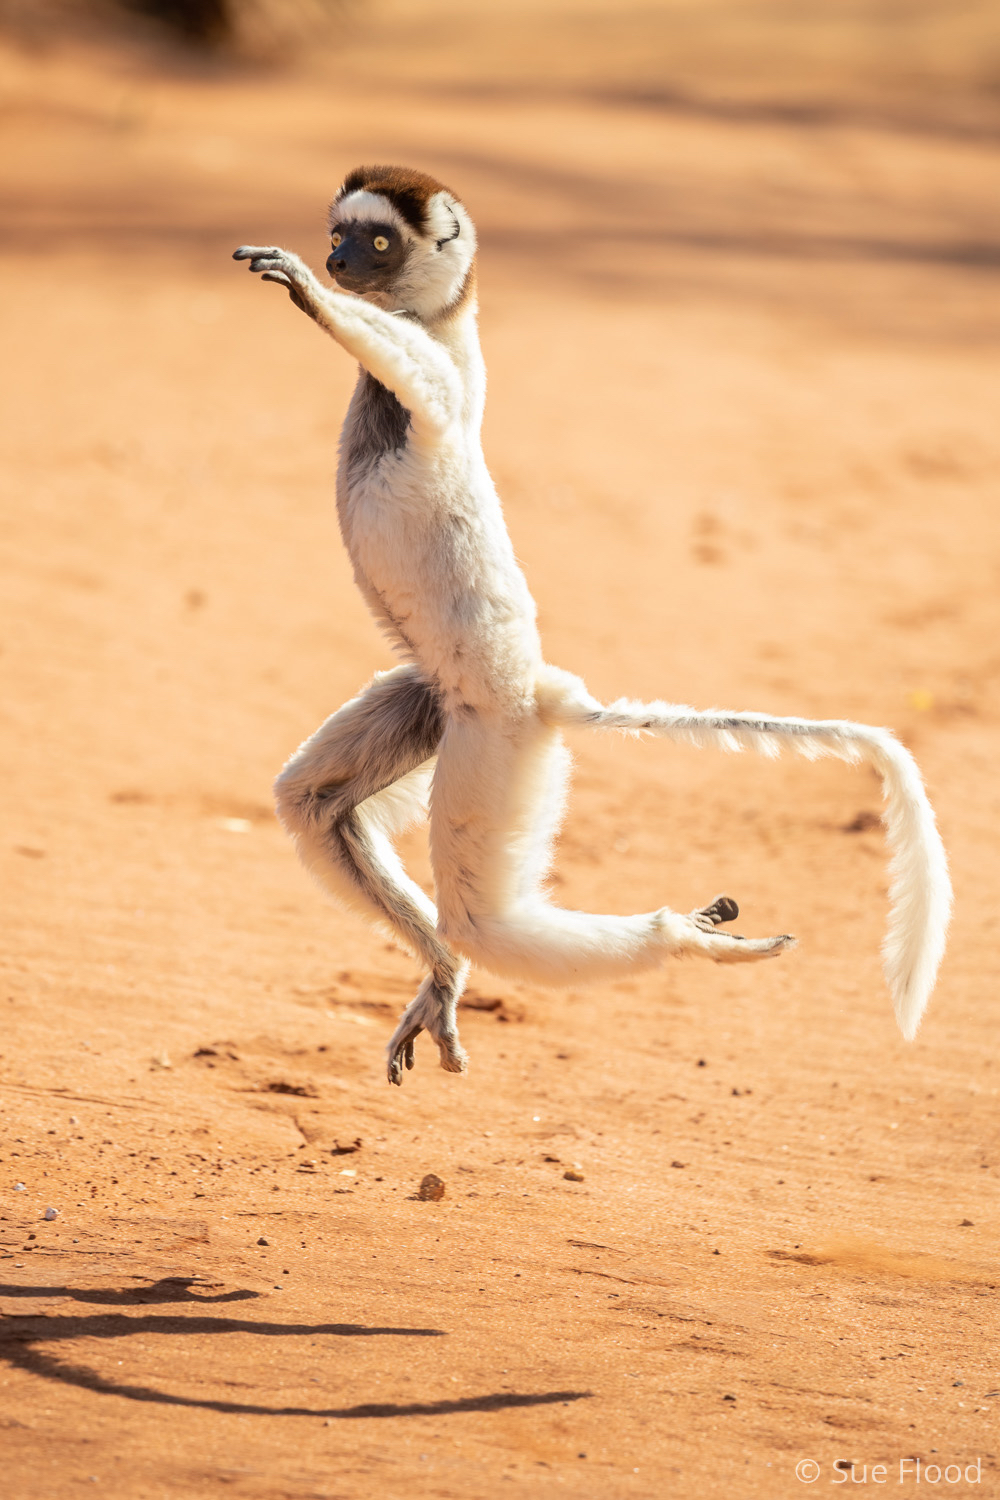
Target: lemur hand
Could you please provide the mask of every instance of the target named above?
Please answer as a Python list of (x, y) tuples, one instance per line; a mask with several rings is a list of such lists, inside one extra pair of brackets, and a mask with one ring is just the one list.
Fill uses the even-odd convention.
[(249, 260), (251, 272), (261, 273), (261, 279), (284, 286), (294, 304), (301, 310), (311, 315), (305, 299), (305, 290), (309, 274), (307, 269), (297, 257), (281, 248), (241, 246), (233, 254), (233, 260)]

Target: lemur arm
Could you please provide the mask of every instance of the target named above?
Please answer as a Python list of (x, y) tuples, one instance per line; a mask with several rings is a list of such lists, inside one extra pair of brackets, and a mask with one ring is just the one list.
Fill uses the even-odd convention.
[(415, 431), (424, 426), (440, 434), (461, 415), (463, 395), (459, 372), (445, 350), (419, 324), (354, 297), (325, 288), (300, 258), (282, 249), (244, 246), (234, 252), (234, 260), (250, 260), (250, 270), (286, 288), (293, 302), (327, 332), (377, 380), (391, 391), (410, 413)]

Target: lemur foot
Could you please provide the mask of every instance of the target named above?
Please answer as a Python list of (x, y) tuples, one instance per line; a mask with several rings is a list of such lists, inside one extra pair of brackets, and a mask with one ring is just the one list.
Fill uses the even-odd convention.
[(388, 1047), (387, 1076), (389, 1082), (399, 1087), (402, 1083), (402, 1070), (404, 1065), (408, 1070), (413, 1068), (415, 1059), (414, 1054), (414, 1039), (423, 1028), (417, 1025), (402, 1034), (398, 1028)]
[(465, 1073), (468, 1060), (449, 1012), (453, 1015), (456, 1001), (455, 995), (443, 992), (431, 980), (427, 980), (414, 1000), (404, 1012), (387, 1048), (387, 1078), (390, 1083), (401, 1087), (403, 1066), (411, 1070), (414, 1065), (414, 1041), (421, 1031), (426, 1030), (438, 1044), (440, 1065), (446, 1072)]
[(797, 940), (788, 934), (762, 939), (748, 939), (736, 934), (716, 932), (719, 924), (735, 920), (739, 913), (739, 907), (734, 899), (721, 894), (708, 906), (690, 913), (690, 919), (700, 932), (711, 934), (711, 941), (705, 944), (703, 950), (707, 956), (720, 963), (754, 962), (764, 958), (775, 957), (797, 945)]

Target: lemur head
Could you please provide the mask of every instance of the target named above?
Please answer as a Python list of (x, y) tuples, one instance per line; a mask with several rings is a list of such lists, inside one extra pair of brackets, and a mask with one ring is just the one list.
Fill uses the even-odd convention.
[(465, 208), (445, 186), (426, 174), (403, 167), (369, 166), (356, 168), (347, 175), (330, 208), (329, 221), (332, 251), (325, 265), (338, 286), (390, 310), (412, 312), (426, 322), (452, 310), (465, 301), (472, 288), (476, 242), (475, 229)]

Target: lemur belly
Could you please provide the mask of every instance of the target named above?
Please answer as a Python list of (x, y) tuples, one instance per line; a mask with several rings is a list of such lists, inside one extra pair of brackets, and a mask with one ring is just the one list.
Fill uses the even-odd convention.
[(362, 591), (375, 615), (397, 632), (406, 650), (440, 690), (452, 711), (506, 710), (532, 703), (541, 656), (533, 601), (514, 557), (498, 500), (480, 453), (453, 445), (424, 453), (408, 441), (394, 452), (383, 452), (363, 465), (347, 430), (338, 482), (338, 507), (343, 537)]

